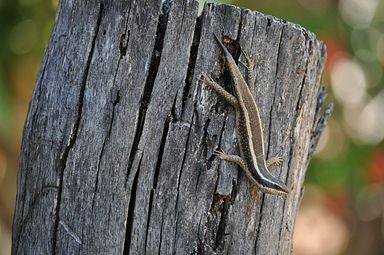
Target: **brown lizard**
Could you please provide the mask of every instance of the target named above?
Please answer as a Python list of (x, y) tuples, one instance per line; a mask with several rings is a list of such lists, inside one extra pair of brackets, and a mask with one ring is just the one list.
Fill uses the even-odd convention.
[[(236, 163), (242, 168), (247, 176), (261, 191), (272, 194), (281, 195), (287, 195), (289, 191), (285, 184), (277, 178), (272, 175), (268, 169), (269, 165), (279, 164), (283, 161), (277, 157), (272, 158), (266, 162), (265, 155), (262, 124), (258, 108), (246, 82), (243, 77), (232, 56), (217, 36), (214, 34), (216, 40), (224, 52), (225, 62), (226, 66), (230, 73), (233, 83), (235, 96), (233, 96), (206, 74), (202, 75), (204, 83), (225, 99), (229, 104), (235, 108), (236, 114), (236, 129), (240, 152), (241, 156), (224, 154), (224, 152), (216, 150), (214, 154), (218, 156), (220, 159)], [(253, 70), (250, 70), (251, 62), (250, 58), (246, 56), (248, 63), (248, 79), (250, 84), (254, 84)]]

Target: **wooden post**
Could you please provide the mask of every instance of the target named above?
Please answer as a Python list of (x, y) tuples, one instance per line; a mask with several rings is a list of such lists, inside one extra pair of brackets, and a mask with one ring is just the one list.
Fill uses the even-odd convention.
[[(55, 25), (41, 65), (26, 121), (21, 152), (16, 205), (13, 230), (12, 254), (151, 254), (290, 254), (295, 217), (302, 194), (304, 176), (311, 148), (312, 131), (318, 118), (317, 100), (325, 57), (325, 46), (311, 33), (297, 25), (253, 11), (223, 4), (207, 4), (201, 16), (197, 18), (198, 2), (194, 0), (86, 1), (61, 0), (59, 6)], [(234, 56), (244, 62), (241, 50), (256, 58), (256, 84), (253, 92), (260, 110), (265, 132), (266, 149), (269, 156), (278, 155), (284, 158), (283, 166), (272, 168), (272, 174), (285, 181), (292, 190), (287, 198), (260, 193), (249, 181), (237, 166), (217, 159), (212, 153), (219, 147), (230, 153), (238, 153), (234, 127), (235, 112), (198, 80), (202, 72), (208, 72), (230, 90), (229, 78), (223, 72), (222, 54), (212, 36), (213, 32), (225, 36), (228, 47)]]

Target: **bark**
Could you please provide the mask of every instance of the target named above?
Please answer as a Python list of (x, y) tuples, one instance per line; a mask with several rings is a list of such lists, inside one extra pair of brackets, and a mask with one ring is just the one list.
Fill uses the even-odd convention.
[[(61, 0), (56, 20), (39, 72), (25, 125), (18, 177), (17, 202), (14, 218), (12, 254), (162, 254), (291, 254), (293, 228), (298, 207), (303, 191), (303, 182), (309, 156), (321, 130), (312, 133), (319, 118), (318, 98), (321, 75), (325, 59), (325, 47), (314, 35), (297, 25), (253, 11), (223, 4), (207, 4), (198, 18), (198, 2), (194, 0), (86, 1)], [(264, 126), (267, 157), (279, 155), (285, 159), (282, 166), (272, 168), (272, 174), (285, 181), (292, 190), (287, 198), (260, 193), (236, 165), (218, 160), (212, 153), (218, 147), (229, 153), (238, 154), (234, 125), (235, 113), (226, 103), (199, 81), (202, 72), (208, 72), (230, 91), (229, 76), (224, 70), (222, 54), (212, 36), (213, 32), (225, 35), (227, 46), (239, 62), (245, 62), (242, 51), (256, 58), (256, 83), (254, 92)], [(239, 63), (241, 70), (246, 74), (244, 66)]]

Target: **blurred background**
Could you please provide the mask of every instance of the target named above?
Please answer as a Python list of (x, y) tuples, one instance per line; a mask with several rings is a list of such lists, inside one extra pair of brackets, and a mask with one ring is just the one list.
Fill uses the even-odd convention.
[[(305, 193), (296, 222), (293, 255), (384, 254), (384, 109), (384, 0), (235, 0), (233, 1), (220, 1), (255, 10), (299, 24), (315, 33), (327, 45), (328, 57), (322, 82), (328, 84), (330, 94), (327, 100), (335, 102), (335, 110), (321, 138), (317, 150), (307, 172)], [(22, 132), (28, 106), (42, 55), (50, 34), (54, 22), (57, 0), (0, 0), (0, 255), (10, 254), (12, 220), (15, 201), (17, 167)]]

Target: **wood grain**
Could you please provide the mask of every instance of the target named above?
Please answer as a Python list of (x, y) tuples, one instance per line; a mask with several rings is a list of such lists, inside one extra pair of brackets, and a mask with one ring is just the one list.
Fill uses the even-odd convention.
[[(313, 34), (299, 26), (261, 13), (224, 4), (206, 4), (202, 14), (198, 17), (198, 2), (194, 0), (92, 1), (61, 0), (53, 31), (42, 61), (24, 129), (18, 178), (17, 201), (14, 218), (12, 254), (157, 254), (291, 254), (294, 222), (301, 197), (311, 140), (311, 133), (317, 119), (315, 115), (321, 77), (325, 59), (325, 47)], [(227, 45), (234, 57), (244, 63), (243, 51), (256, 60), (254, 93), (264, 126), (267, 156), (283, 156), (283, 166), (272, 168), (272, 174), (284, 180), (293, 190), (287, 198), (259, 193), (237, 166), (217, 159), (212, 153), (218, 146), (229, 153), (238, 153), (234, 127), (235, 117), (233, 110), (203, 85), (199, 79), (202, 72), (209, 72), (225, 89), (232, 90), (228, 75), (224, 70), (222, 55), (212, 36), (213, 32), (225, 36)], [(238, 63), (245, 76), (245, 68)]]

